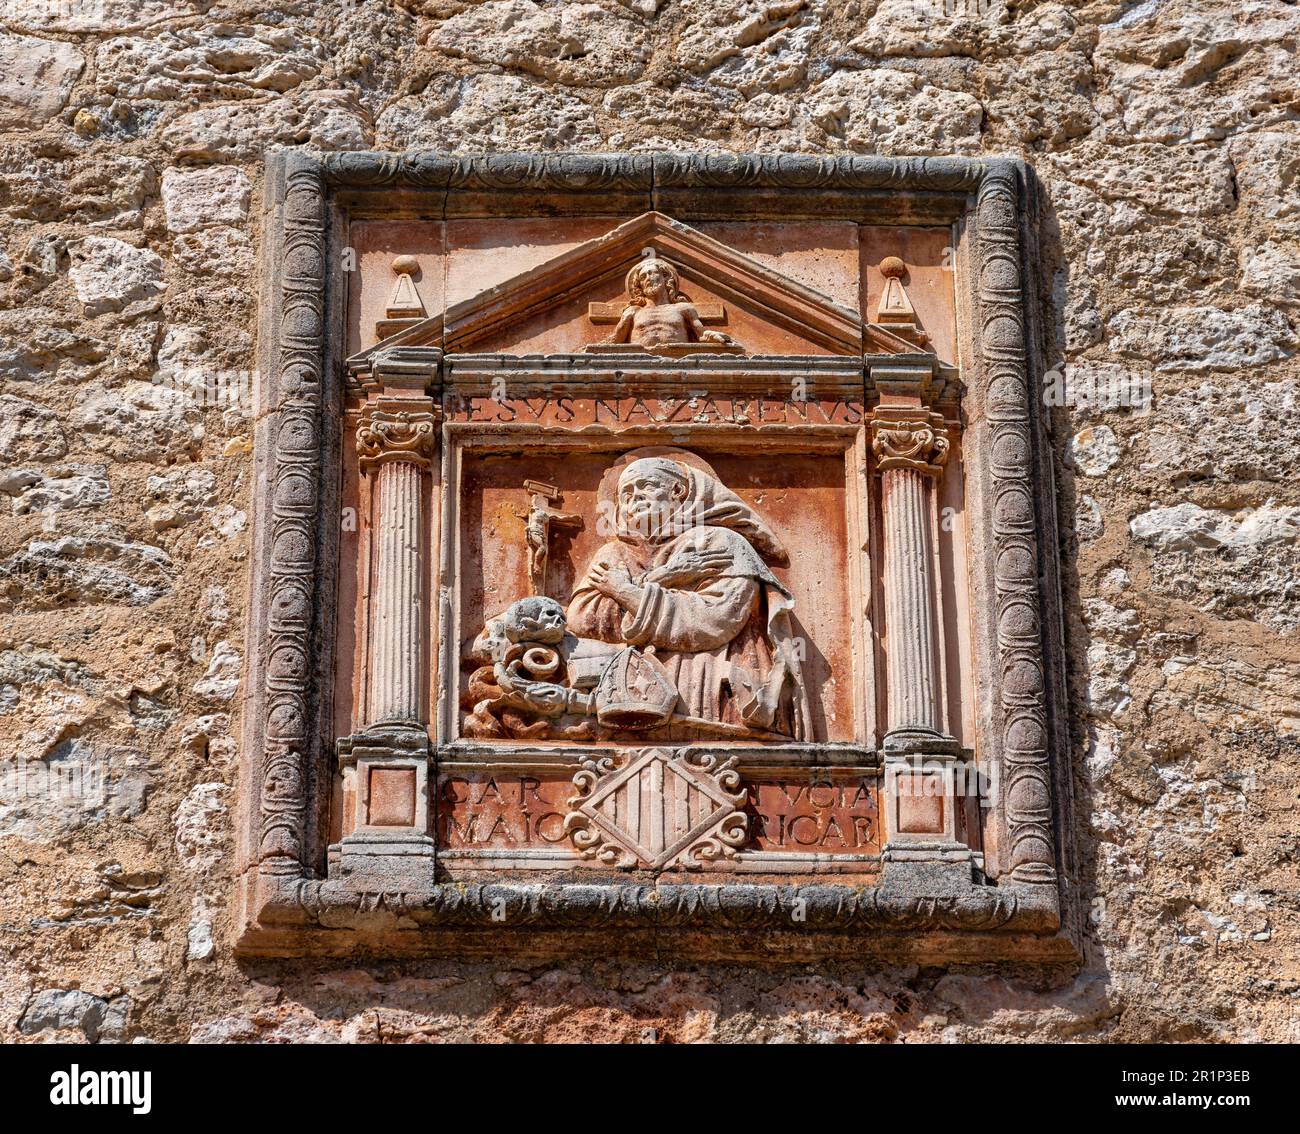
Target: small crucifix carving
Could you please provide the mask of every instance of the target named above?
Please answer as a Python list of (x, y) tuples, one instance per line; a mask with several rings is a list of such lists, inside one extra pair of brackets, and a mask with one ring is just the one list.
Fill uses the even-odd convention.
[(531, 494), (530, 508), (525, 517), (525, 535), (528, 548), (528, 567), (533, 593), (542, 596), (546, 595), (547, 571), (550, 539), (552, 526), (575, 531), (582, 528), (584, 522), (580, 516), (560, 512), (554, 509), (563, 501), (558, 487), (542, 482), (530, 479), (524, 481), (523, 488)]

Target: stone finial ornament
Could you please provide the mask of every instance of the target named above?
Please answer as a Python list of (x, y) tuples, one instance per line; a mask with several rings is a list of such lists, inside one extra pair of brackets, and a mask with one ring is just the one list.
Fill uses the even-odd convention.
[(427, 312), (416, 282), (421, 270), (418, 257), (408, 254), (400, 254), (391, 261), (391, 269), (396, 277), (385, 308), (385, 318), (376, 323), (375, 332), (378, 339), (383, 339), (417, 324), (426, 318)]
[(903, 277), (907, 275), (907, 266), (901, 258), (890, 255), (880, 260), (879, 269), (885, 280), (876, 312), (876, 321), (898, 336), (923, 348), (929, 341), (929, 337), (919, 324), (915, 309), (903, 283)]

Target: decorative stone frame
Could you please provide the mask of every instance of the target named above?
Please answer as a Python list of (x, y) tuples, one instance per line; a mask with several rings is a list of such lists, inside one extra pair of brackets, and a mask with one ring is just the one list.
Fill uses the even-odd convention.
[[(290, 149), (268, 164), (264, 241), (265, 285), (260, 341), (254, 542), (240, 789), (237, 949), (241, 955), (454, 954), (552, 955), (585, 951), (669, 954), (717, 960), (834, 956), (934, 963), (1020, 958), (1055, 963), (1078, 959), (1078, 911), (1068, 883), (1073, 871), (1052, 472), (1035, 397), (1040, 326), (1024, 282), (1035, 277), (1035, 192), (1030, 172), (1016, 160), (825, 158), (807, 156), (312, 154)], [(328, 808), (334, 757), (329, 683), (336, 633), (335, 587), (343, 413), (344, 238), (350, 217), (635, 215), (649, 211), (722, 220), (832, 218), (893, 225), (957, 224), (958, 327), (962, 362), (965, 465), (981, 751), (999, 789), (988, 816), (986, 871), (978, 877), (931, 854), (886, 854), (880, 885), (709, 883), (429, 883), (413, 887), (350, 885), (325, 877)], [(886, 781), (907, 773), (890, 765), (885, 746)]]

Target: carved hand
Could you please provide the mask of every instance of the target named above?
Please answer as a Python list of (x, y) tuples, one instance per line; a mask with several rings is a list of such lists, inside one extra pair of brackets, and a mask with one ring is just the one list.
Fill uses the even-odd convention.
[(722, 332), (711, 330), (705, 330), (700, 335), (700, 342), (723, 344), (728, 345), (736, 345), (735, 340), (730, 336)]
[(633, 582), (628, 568), (622, 564), (610, 565), (596, 562), (590, 569), (589, 576), (591, 583), (600, 593), (613, 600), (629, 612), (633, 612), (639, 607), (643, 590)]
[(569, 690), (562, 686), (547, 682), (527, 682), (522, 684), (520, 692), (532, 710), (548, 716), (561, 714), (568, 706)]
[(701, 551), (689, 550), (677, 553), (668, 563), (648, 573), (646, 578), (664, 587), (671, 588), (694, 584), (709, 576), (722, 572), (731, 562), (731, 554), (723, 550)]

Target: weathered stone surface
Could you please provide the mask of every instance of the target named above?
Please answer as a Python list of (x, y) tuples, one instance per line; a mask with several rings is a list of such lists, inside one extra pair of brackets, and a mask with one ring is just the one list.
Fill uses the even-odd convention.
[(526, 148), (587, 150), (599, 147), (602, 138), (588, 105), (565, 90), (554, 90), (518, 76), (488, 73), (461, 80), (449, 78), (430, 83), (421, 94), (400, 99), (384, 110), (376, 122), (376, 136), (383, 144), (437, 147), (453, 150), (503, 151), (521, 146)]
[(1171, 483), (1180, 487), (1190, 482), (1209, 481), (1224, 483), (1257, 481), (1278, 482), (1287, 481), (1300, 458), (1300, 382), (1291, 378), (1255, 385), (1228, 376), (1205, 381), (1161, 396), (1159, 413), (1152, 416), (1136, 439), (1144, 454), (1141, 467), (1160, 483)]
[(14, 513), (20, 515), (36, 512), (50, 512), (97, 508), (110, 500), (111, 490), (104, 465), (76, 465), (67, 467), (47, 469), (23, 468), (0, 471), (0, 492), (12, 496)]
[[(811, 3), (807, 0), (725, 0), (721, 3), (704, 0), (683, 0), (681, 8), (687, 22), (685, 30), (676, 43), (676, 61), (688, 70), (700, 74), (708, 72), (729, 60), (743, 56), (749, 49), (768, 44), (771, 39), (786, 29), (815, 21), (815, 12), (825, 6), (819, 2)], [(782, 46), (773, 43), (770, 48), (778, 53)]]
[(1228, 143), (1228, 150), (1234, 162), (1243, 209), (1249, 215), (1272, 221), (1293, 239), (1300, 235), (1300, 195), (1296, 191), (1297, 178), (1300, 174), (1300, 160), (1296, 152), (1296, 140), (1300, 132), (1293, 122), (1272, 131), (1233, 134)]
[(229, 790), (225, 784), (214, 782), (197, 784), (179, 805), (174, 816), (175, 844), (179, 860), (188, 872), (201, 876), (211, 872), (224, 855), (228, 839), (226, 828)]
[(1053, 157), (1053, 162), (1066, 178), (1091, 190), (1107, 202), (1126, 204), (1155, 216), (1176, 218), (1221, 216), (1236, 207), (1232, 162), (1220, 148), (1200, 146), (1166, 147), (1150, 143), (1112, 146), (1090, 137), (1066, 152)]
[(434, 49), (481, 64), (489, 63), (524, 71), (549, 80), (572, 85), (602, 86), (634, 80), (643, 70), (650, 54), (642, 24), (618, 9), (591, 3), (574, 3), (551, 8), (528, 0), (488, 0), (443, 22), (427, 42)]
[(99, 751), (77, 736), (62, 737), (60, 733), (75, 732), (86, 722), (65, 722), (50, 742), (50, 730), (31, 729), (20, 737), (12, 758), (0, 763), (0, 838), (14, 838), (36, 844), (54, 844), (88, 827), (138, 818), (144, 811), (152, 781), (137, 752), (117, 747)]
[(995, 4), (950, 5), (951, 15), (943, 19), (940, 9), (908, 0), (881, 0), (863, 31), (850, 45), (857, 51), (872, 56), (936, 57), (965, 56), (987, 59), (1011, 52), (1025, 55), (1054, 49), (1069, 41), (1077, 23), (1066, 5), (1051, 3), (1038, 6), (1015, 18), (1006, 7)]
[(16, 462), (56, 460), (68, 452), (64, 430), (58, 416), (51, 410), (34, 402), (9, 394), (0, 394), (0, 461)]
[(1223, 513), (1208, 510), (1191, 503), (1183, 503), (1167, 508), (1155, 509), (1137, 516), (1131, 521), (1130, 528), (1135, 538), (1151, 544), (1162, 551), (1179, 551), (1197, 548), (1213, 548), (1221, 546), (1227, 539), (1225, 528), (1229, 521)]
[(69, 416), (71, 426), (80, 431), (81, 442), (93, 451), (109, 453), (116, 460), (133, 461), (170, 462), (197, 454), (205, 433), (194, 400), (184, 391), (140, 381), (130, 381), (113, 389), (91, 384), (80, 392)]
[(1129, 357), (1154, 357), (1155, 369), (1188, 371), (1227, 370), (1254, 367), (1290, 356), (1296, 343), (1296, 333), (1283, 311), (1256, 304), (1234, 311), (1210, 307), (1185, 307), (1162, 310), (1125, 309), (1114, 316), (1107, 326), (1107, 340), (1113, 349)]
[(20, 687), (37, 687), (56, 682), (70, 686), (84, 685), (91, 680), (84, 668), (76, 662), (62, 657), (50, 651), (34, 648), (29, 645), (23, 650), (0, 650), (0, 683), (16, 690)]
[(230, 723), (229, 713), (218, 712), (199, 717), (187, 724), (181, 733), (180, 742), (182, 746), (193, 751), (207, 763), (228, 763), (237, 752), (237, 742), (229, 735)]
[(217, 225), (239, 225), (247, 219), (252, 185), (241, 169), (222, 166), (212, 166), (193, 170), (173, 168), (165, 171), (162, 180), (162, 198), (169, 229), (175, 233), (187, 233)]
[(238, 690), (243, 657), (229, 642), (222, 640), (215, 645), (204, 675), (194, 686), (193, 692), (203, 700), (221, 702), (233, 699)]
[(78, 989), (47, 989), (37, 994), (27, 1006), (18, 1025), (20, 1033), (30, 1035), (49, 1030), (56, 1031), (80, 1030), (88, 1042), (94, 1043), (102, 1039), (108, 1042), (119, 1041), (128, 1016), (130, 1004), (129, 998), (119, 997), (107, 1000)]
[[(130, 229), (141, 226), (143, 204), (157, 191), (157, 170), (151, 161), (121, 153), (107, 153), (88, 163), (58, 147), (51, 152), (13, 143), (0, 145), (0, 183), (6, 192), (5, 209), (19, 219)], [(85, 232), (83, 227), (65, 234), (70, 243)]]
[[(147, 482), (148, 497), (161, 503), (150, 505), (147, 513), (154, 528), (171, 527), (189, 523), (197, 519), (216, 504), (216, 476), (208, 469), (196, 466), (159, 475), (151, 475)], [(155, 521), (154, 517), (170, 517), (165, 523)]]
[(144, 607), (170, 592), (175, 568), (169, 556), (158, 547), (119, 538), (106, 532), (33, 541), (0, 564), (0, 590), (9, 602), (37, 609), (83, 603), (107, 603)]
[(1085, 475), (1093, 477), (1103, 475), (1111, 469), (1121, 457), (1121, 449), (1113, 430), (1109, 426), (1101, 425), (1082, 430), (1071, 439), (1071, 454), (1075, 464)]
[(201, 109), (180, 117), (162, 130), (160, 140), (174, 158), (227, 162), (248, 160), (273, 149), (296, 145), (311, 145), (323, 150), (350, 150), (367, 148), (371, 137), (368, 115), (351, 92), (331, 90), (305, 93), (301, 98), (228, 104)]
[(255, 267), (254, 251), (251, 240), (242, 230), (224, 227), (214, 227), (179, 235), (173, 245), (173, 254), (177, 265), (190, 276), (209, 274), (215, 276), (235, 280), (246, 279)]
[(1280, 244), (1268, 242), (1247, 250), (1244, 255), (1244, 269), (1241, 281), (1242, 290), (1252, 295), (1261, 297), (1274, 303), (1293, 304), (1300, 301), (1300, 269), (1292, 250)]
[(1167, 144), (1219, 140), (1237, 130), (1258, 130), (1295, 118), (1295, 98), (1277, 94), (1287, 88), (1283, 76), (1291, 72), (1294, 61), (1294, 44), (1300, 25), (1295, 11), (1280, 5), (1252, 4), (1239, 11), (1194, 5), (1176, 5), (1165, 20), (1149, 18), (1123, 26), (1111, 25), (1101, 29), (1094, 58), (1106, 96), (1101, 105), (1134, 140)]
[(201, 14), (211, 6), (211, 0), (97, 0), (95, 4), (45, 5), (32, 5), (6, 0), (5, 17), (11, 25), (25, 31), (29, 30), (76, 34), (83, 33), (121, 32), (152, 25), (162, 21)]
[(856, 151), (889, 155), (927, 151), (963, 154), (978, 152), (982, 111), (978, 101), (966, 93), (936, 86), (913, 72), (881, 71), (840, 71), (808, 92), (806, 116), (834, 143)]
[(1104, 530), (1104, 516), (1096, 499), (1087, 495), (1081, 495), (1076, 509), (1075, 522), (1075, 531), (1079, 539), (1083, 541), (1094, 540), (1101, 536)]
[(116, 238), (91, 236), (85, 239), (72, 250), (74, 264), (70, 275), (87, 316), (93, 316), (112, 311), (119, 311), (132, 302), (152, 297), (165, 289), (163, 261), (157, 254), (147, 249), (136, 248)]
[(619, 87), (607, 93), (602, 100), (602, 110), (614, 117), (619, 130), (612, 136), (624, 142), (632, 141), (633, 148), (651, 150), (662, 148), (663, 140), (670, 137), (687, 150), (707, 145), (707, 140), (726, 137), (735, 126), (735, 112), (743, 105), (740, 97), (733, 93), (706, 93), (693, 86), (685, 84), (668, 93), (648, 83)]
[(166, 101), (196, 98), (254, 97), (265, 92), (286, 93), (319, 73), (323, 65), (321, 43), (287, 28), (262, 27), (232, 28), (219, 27), (210, 31), (202, 27), (182, 28), (149, 37), (135, 35), (105, 40), (96, 52), (96, 88), (120, 98)]
[(984, 110), (990, 129), (1022, 138), (1027, 142), (1056, 149), (1090, 133), (1103, 121), (1095, 108), (1094, 73), (1089, 57), (1079, 52), (1043, 51), (1032, 54), (991, 61), (986, 70)]
[(1134, 539), (1164, 553), (1152, 560), (1153, 583), (1161, 593), (1173, 595), (1221, 618), (1249, 618), (1282, 635), (1300, 631), (1300, 608), (1290, 581), (1300, 566), (1300, 507), (1275, 505), (1271, 500), (1260, 507), (1240, 510), (1205, 509), (1189, 502), (1136, 515), (1129, 525)]
[(202, 896), (196, 896), (194, 900), (187, 932), (187, 960), (200, 962), (211, 961), (216, 955), (216, 945), (213, 937), (212, 912), (208, 903)]
[(1082, 981), (1066, 989), (1045, 993), (1023, 986), (1016, 987), (999, 978), (991, 979), (963, 974), (950, 974), (943, 977), (934, 990), (936, 998), (958, 1012), (966, 1024), (1064, 1040), (1092, 1031), (1118, 1014), (1120, 1008), (1108, 983), (1100, 977)]
[(1300, 508), (1274, 505), (1271, 501), (1262, 507), (1235, 514), (1222, 510), (1207, 510), (1189, 502), (1166, 509), (1156, 509), (1134, 518), (1130, 525), (1134, 537), (1163, 550), (1192, 550), (1198, 548), (1230, 547), (1252, 551), (1278, 544), (1294, 543), (1300, 534)]
[(773, 18), (754, 22), (753, 18), (717, 28), (689, 45), (683, 37), (678, 49), (691, 69), (697, 71), (700, 58), (724, 56), (723, 61), (708, 72), (708, 82), (737, 90), (748, 99), (770, 99), (797, 86), (806, 80), (816, 63), (815, 50), (821, 34), (823, 4), (807, 4), (788, 16), (781, 16), (782, 6), (768, 6)]
[(0, 130), (35, 129), (62, 110), (84, 65), (83, 55), (72, 44), (29, 37), (0, 34)]

